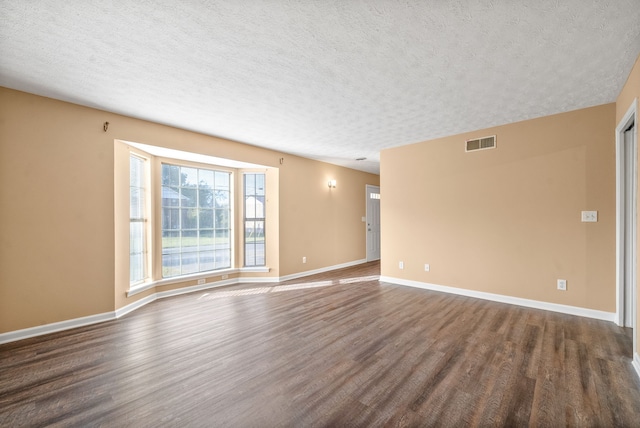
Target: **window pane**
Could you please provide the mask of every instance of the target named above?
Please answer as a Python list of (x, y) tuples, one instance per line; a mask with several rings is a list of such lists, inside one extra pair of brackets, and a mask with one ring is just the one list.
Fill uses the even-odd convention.
[(195, 273), (199, 271), (198, 252), (182, 252), (181, 255), (181, 274), (188, 274)]
[(143, 160), (134, 156), (130, 156), (130, 187), (143, 187)]
[(175, 276), (216, 269), (231, 267), (231, 259), (230, 206), (231, 174), (227, 172), (171, 165), (163, 165), (163, 207), (162, 211), (163, 243), (163, 277)]
[(140, 222), (130, 222), (130, 254), (141, 254), (144, 250), (144, 223)]
[(163, 186), (169, 186), (178, 187), (180, 184), (180, 174), (178, 166), (168, 165), (162, 164), (162, 182)]
[(256, 265), (255, 258), (255, 245), (253, 242), (249, 243), (245, 242), (245, 266), (254, 266)]
[(199, 228), (202, 229), (212, 229), (214, 226), (214, 220), (213, 222), (214, 214), (213, 216), (214, 211), (209, 209), (200, 209), (199, 212)]
[(229, 211), (227, 210), (222, 210), (219, 209), (215, 210), (215, 227), (218, 228), (222, 228), (226, 229), (229, 228)]
[(163, 254), (168, 254), (172, 253), (179, 252), (181, 244), (180, 235), (180, 231), (164, 231), (162, 241), (163, 250)]
[(193, 208), (181, 209), (181, 229), (197, 229), (197, 209)]
[(201, 251), (199, 254), (199, 270), (202, 271), (212, 270), (215, 269), (215, 251)]
[(175, 208), (163, 208), (162, 211), (163, 214), (162, 219), (162, 225), (163, 229), (168, 230), (166, 229), (174, 230), (180, 228), (180, 217), (179, 209)]
[(213, 189), (214, 185), (214, 172), (210, 170), (206, 170), (200, 169), (198, 170), (199, 182), (200, 188), (204, 188)]
[(225, 190), (230, 190), (230, 173), (216, 171), (215, 174), (215, 187), (216, 189)]
[(257, 243), (255, 246), (256, 262), (256, 266), (263, 266), (266, 264), (265, 253), (265, 244), (263, 243)]
[(180, 275), (180, 253), (174, 254), (168, 254), (162, 256), (162, 262), (163, 268), (162, 267), (163, 277), (170, 277)]
[(256, 218), (256, 199), (254, 196), (250, 196), (245, 198), (245, 218), (250, 219)]
[(264, 231), (264, 221), (256, 221), (255, 224), (254, 234), (255, 238), (256, 241), (260, 241), (264, 242), (264, 236), (265, 238)]
[(214, 230), (200, 230), (199, 235), (199, 251), (211, 250), (215, 249), (214, 248)]
[(264, 199), (265, 201), (264, 196), (256, 196), (255, 199), (255, 217), (258, 218), (265, 218)]
[(247, 243), (254, 242), (255, 240), (255, 221), (245, 221), (245, 242)]
[(145, 277), (145, 266), (144, 223), (140, 222), (130, 222), (130, 282), (137, 282), (143, 280)]
[(198, 181), (198, 170), (194, 168), (180, 167), (180, 181), (181, 179), (180, 185), (183, 187), (197, 187)]
[(178, 187), (174, 187), (162, 186), (162, 206), (173, 207), (179, 207), (180, 203), (181, 196)]
[(263, 174), (256, 174), (256, 195), (265, 195), (265, 175)]
[(231, 263), (230, 250), (216, 250), (215, 253), (215, 265), (217, 269), (223, 268), (227, 268), (231, 267)]
[(216, 229), (215, 232), (215, 242), (216, 248), (230, 248), (229, 230), (225, 229), (219, 230), (221, 229)]
[(186, 207), (197, 207), (197, 189), (183, 188), (182, 187), (181, 192), (182, 197), (180, 199), (181, 206)]
[(141, 254), (131, 254), (130, 261), (130, 282), (133, 283), (141, 281), (145, 279), (144, 272), (144, 254), (140, 253)]
[(244, 194), (247, 196), (252, 196), (256, 194), (255, 178), (255, 174), (246, 174), (244, 179), (245, 185)]
[(198, 250), (198, 231), (195, 230), (191, 231), (181, 231), (181, 252), (190, 252)]
[(230, 193), (227, 191), (221, 191), (219, 190), (215, 192), (215, 206), (216, 208), (220, 208), (229, 209), (230, 203)]
[(214, 190), (211, 188), (202, 188), (202, 186), (199, 190), (199, 197), (198, 199), (199, 207), (206, 208), (213, 208), (214, 194)]
[(130, 187), (130, 218), (135, 218), (139, 219), (143, 217), (144, 205), (144, 189), (137, 187)]

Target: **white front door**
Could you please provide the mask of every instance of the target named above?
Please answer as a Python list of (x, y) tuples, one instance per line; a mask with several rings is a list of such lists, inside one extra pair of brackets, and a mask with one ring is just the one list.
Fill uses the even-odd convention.
[(367, 248), (366, 253), (367, 261), (379, 260), (381, 256), (380, 251), (380, 186), (366, 185), (366, 228), (367, 226), (366, 243)]

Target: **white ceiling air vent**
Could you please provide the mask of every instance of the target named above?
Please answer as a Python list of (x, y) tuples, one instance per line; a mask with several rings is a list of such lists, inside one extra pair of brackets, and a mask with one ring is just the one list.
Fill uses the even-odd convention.
[(496, 147), (496, 136), (494, 135), (492, 136), (484, 137), (476, 139), (468, 140), (466, 141), (465, 150), (467, 152), (488, 149), (492, 149)]

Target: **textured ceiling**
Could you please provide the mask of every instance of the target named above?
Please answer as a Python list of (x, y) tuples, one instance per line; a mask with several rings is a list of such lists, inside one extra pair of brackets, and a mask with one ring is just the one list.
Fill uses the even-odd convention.
[(29, 92), (371, 172), (379, 172), (379, 150), (448, 135), (611, 102), (616, 99), (640, 51), (640, 0), (587, 0), (493, 1), (463, 0), (418, 1), (224, 0), (220, 1), (130, 0), (0, 0), (0, 85)]

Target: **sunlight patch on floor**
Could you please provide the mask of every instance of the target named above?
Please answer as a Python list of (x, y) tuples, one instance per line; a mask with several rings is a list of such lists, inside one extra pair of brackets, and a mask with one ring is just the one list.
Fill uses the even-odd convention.
[(249, 288), (237, 290), (227, 290), (207, 292), (198, 297), (198, 301), (202, 299), (207, 300), (229, 297), (245, 296), (288, 291), (326, 287), (338, 285), (352, 284), (356, 283), (374, 281), (379, 280), (379, 275), (367, 276), (324, 281), (308, 282), (303, 282), (294, 284), (278, 285), (267, 287), (263, 287)]

